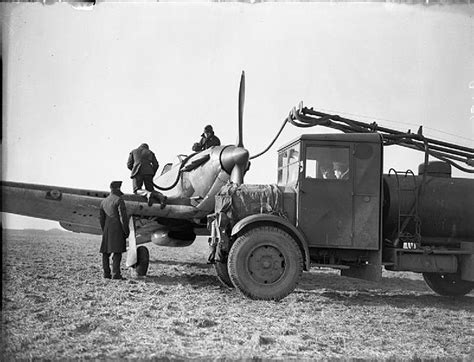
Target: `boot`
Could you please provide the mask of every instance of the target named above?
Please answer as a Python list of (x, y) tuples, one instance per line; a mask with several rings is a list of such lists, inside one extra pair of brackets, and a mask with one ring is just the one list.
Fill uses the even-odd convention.
[(126, 280), (126, 278), (125, 278), (121, 275), (115, 275), (111, 278), (114, 280)]
[(147, 202), (148, 206), (152, 206), (153, 202), (153, 198), (152, 193), (148, 193), (146, 197), (147, 197)]
[(161, 203), (160, 208), (163, 209), (165, 208), (167, 201), (167, 196), (163, 196), (161, 200)]

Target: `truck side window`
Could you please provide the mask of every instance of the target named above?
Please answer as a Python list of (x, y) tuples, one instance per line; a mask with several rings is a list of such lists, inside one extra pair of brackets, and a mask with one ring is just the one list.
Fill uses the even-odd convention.
[(299, 170), (299, 143), (279, 153), (278, 158), (278, 185), (285, 185), (297, 182), (298, 178)]
[(338, 179), (345, 180), (349, 178), (349, 147), (337, 146), (309, 146), (306, 148), (305, 171), (305, 178), (336, 180)]

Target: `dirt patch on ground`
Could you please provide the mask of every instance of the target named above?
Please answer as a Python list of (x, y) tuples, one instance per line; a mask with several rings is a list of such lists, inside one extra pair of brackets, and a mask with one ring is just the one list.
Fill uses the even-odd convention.
[(122, 281), (104, 280), (101, 273), (100, 237), (55, 231), (27, 231), (4, 231), (3, 242), (2, 351), (3, 359), (36, 358), (50, 359), (77, 358), (169, 358), (173, 359), (260, 358), (303, 359), (354, 358), (388, 359), (427, 358), (461, 358), (473, 360), (474, 293), (458, 299), (435, 295), (417, 274), (384, 272), (383, 281), (375, 283), (340, 277), (336, 271), (314, 270), (304, 275), (296, 291), (278, 303), (247, 300), (236, 291), (221, 287), (212, 267), (206, 264), (208, 250), (204, 238), (184, 249), (149, 246), (151, 263), (148, 278)]

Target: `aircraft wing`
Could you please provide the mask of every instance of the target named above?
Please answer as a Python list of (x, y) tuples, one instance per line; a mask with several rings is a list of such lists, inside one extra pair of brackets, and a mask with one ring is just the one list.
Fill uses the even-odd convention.
[[(3, 181), (0, 182), (2, 193), (1, 211), (4, 212), (45, 219), (58, 221), (63, 228), (73, 231), (94, 234), (101, 234), (99, 219), (99, 210), (101, 201), (110, 193), (106, 191), (91, 190), (43, 185)], [(154, 216), (162, 218), (179, 219), (188, 219), (199, 216), (199, 210), (189, 204), (189, 200), (171, 200), (171, 204), (162, 209), (158, 203), (148, 207), (145, 197), (131, 194), (125, 194), (124, 198), (128, 214), (144, 217), (150, 217)]]

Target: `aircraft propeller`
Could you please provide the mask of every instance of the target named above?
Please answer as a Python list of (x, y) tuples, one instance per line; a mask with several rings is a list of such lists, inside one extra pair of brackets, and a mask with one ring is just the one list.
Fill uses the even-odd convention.
[(248, 150), (244, 148), (243, 141), (243, 115), (245, 95), (245, 73), (242, 71), (239, 90), (238, 111), (238, 137), (236, 146), (228, 146), (222, 151), (221, 158), (221, 164), (225, 171), (229, 173), (231, 181), (236, 184), (242, 184), (244, 176), (249, 164), (249, 154)]
[(238, 137), (237, 146), (239, 147), (243, 147), (243, 115), (245, 96), (245, 75), (244, 71), (242, 71), (239, 90), (238, 116)]

